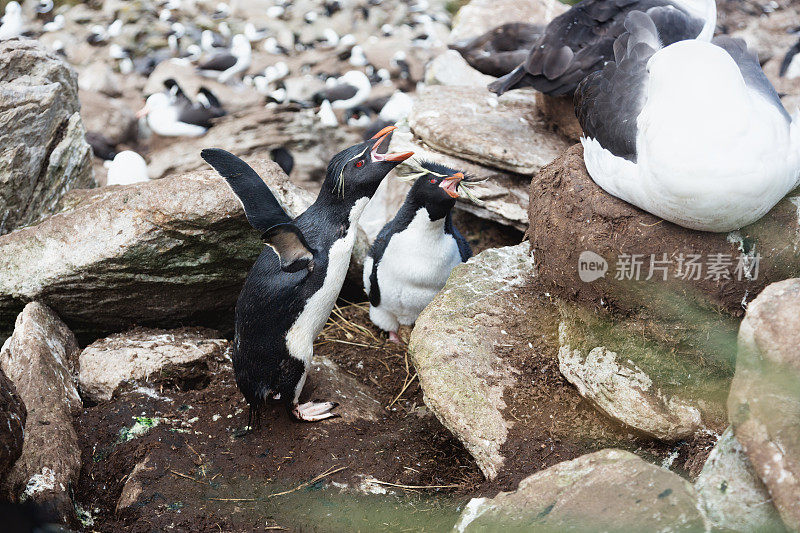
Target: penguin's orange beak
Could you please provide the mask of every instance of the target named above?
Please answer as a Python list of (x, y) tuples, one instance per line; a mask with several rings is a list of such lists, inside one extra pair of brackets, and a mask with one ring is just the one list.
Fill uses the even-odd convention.
[(397, 128), (394, 126), (387, 126), (381, 130), (371, 139), (376, 141), (371, 150), (371, 157), (373, 162), (385, 161), (394, 162), (401, 162), (413, 156), (414, 152), (392, 153), (385, 153), (385, 151), (388, 147), (388, 142), (383, 146), (384, 142), (391, 138), (392, 132)]
[(459, 196), (457, 189), (460, 183), (464, 179), (464, 175), (462, 172), (458, 172), (453, 175), (445, 178), (441, 183), (440, 186), (447, 194), (453, 198), (458, 198)]

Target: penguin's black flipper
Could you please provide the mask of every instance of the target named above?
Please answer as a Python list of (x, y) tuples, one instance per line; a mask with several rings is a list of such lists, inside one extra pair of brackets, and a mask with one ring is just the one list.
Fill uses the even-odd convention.
[(297, 272), (304, 269), (308, 269), (310, 271), (313, 267), (313, 253), (299, 228), (291, 222), (276, 225), (268, 229), (262, 236), (262, 240), (275, 251), (279, 257), (281, 264), (281, 269), (286, 272)]
[(278, 225), (291, 222), (291, 217), (286, 213), (269, 188), (252, 168), (239, 158), (228, 152), (220, 149), (213, 148), (201, 150), (201, 157), (215, 169), (220, 175), (224, 177), (243, 205), (247, 219), (254, 228), (265, 232)]

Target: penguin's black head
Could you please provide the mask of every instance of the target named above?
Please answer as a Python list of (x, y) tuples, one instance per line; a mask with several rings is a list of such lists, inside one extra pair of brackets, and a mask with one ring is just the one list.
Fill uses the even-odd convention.
[(353, 202), (363, 197), (371, 198), (386, 175), (399, 164), (412, 156), (414, 152), (392, 153), (386, 153), (394, 126), (388, 126), (377, 133), (374, 137), (364, 142), (346, 149), (334, 156), (328, 166), (323, 190), (327, 190), (342, 200)]
[(443, 218), (450, 212), (459, 196), (458, 189), (459, 185), (464, 178), (464, 174), (440, 164), (424, 161), (414, 164), (417, 176), (407, 198), (417, 207), (426, 207), (432, 221)]

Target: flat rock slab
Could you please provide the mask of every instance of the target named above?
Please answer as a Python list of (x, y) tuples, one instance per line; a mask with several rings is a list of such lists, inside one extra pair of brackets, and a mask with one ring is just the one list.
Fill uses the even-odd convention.
[(533, 24), (543, 24), (567, 10), (568, 6), (557, 0), (473, 0), (460, 9), (454, 19), (449, 41), (453, 42), (478, 36), (500, 25), (513, 22), (521, 22)]
[(721, 234), (691, 230), (666, 222), (608, 194), (593, 182), (584, 165), (582, 147), (576, 144), (533, 178), (530, 191), (528, 235), (535, 252), (541, 278), (550, 291), (569, 300), (626, 313), (636, 313), (642, 308), (659, 317), (688, 322), (725, 317), (741, 317), (747, 304), (769, 283), (800, 275), (800, 226), (798, 222), (798, 198), (785, 199), (759, 221), (736, 232)]
[(449, 50), (438, 56), (427, 66), (425, 74), (425, 84), (429, 86), (434, 85), (459, 86), (473, 86), (481, 89), (485, 89), (489, 83), (493, 82), (496, 78), (481, 73), (469, 65), (459, 52), (453, 50)]
[[(479, 217), (499, 223), (523, 231), (527, 230), (528, 189), (526, 176), (511, 173), (480, 165), (470, 161), (440, 152), (428, 146), (408, 133), (399, 133), (392, 138), (391, 151), (415, 151), (415, 158), (439, 163), (462, 172), (471, 179), (486, 180), (473, 188), (475, 195), (482, 203), (477, 204), (462, 196), (456, 204), (457, 208)], [(405, 197), (405, 193), (410, 189), (409, 185), (394, 179), (389, 186), (395, 189), (402, 189), (402, 193), (394, 194), (395, 202), (387, 212), (392, 218)]]
[(733, 433), (732, 428), (728, 428), (722, 435), (712, 451), (694, 485), (698, 493), (701, 509), (714, 526), (728, 530), (745, 532), (752, 531), (762, 531), (779, 532), (784, 531), (783, 524), (773, 504), (768, 491), (757, 475), (745, 453)]
[(433, 86), (420, 91), (408, 121), (413, 133), (428, 145), (439, 151), (488, 166), (502, 169), (521, 174), (532, 174), (558, 157), (570, 144), (566, 139), (548, 129), (537, 109), (534, 95), (529, 92), (510, 92), (499, 98), (480, 87), (461, 87)]
[(78, 346), (74, 335), (51, 309), (38, 303), (29, 303), (17, 318), (14, 333), (6, 342), (0, 352), (0, 368), (13, 382), (27, 409), (27, 421), (22, 455), (2, 483), (2, 491), (13, 501), (32, 500), (44, 506), (46, 513), (69, 524), (75, 514), (70, 495), (77, 483), (81, 465), (81, 456), (77, 435), (73, 426), (73, 416), (81, 411), (82, 405), (73, 377), (76, 369)]
[(147, 381), (154, 382), (173, 382), (179, 385), (205, 379), (210, 371), (210, 365), (215, 361), (221, 360), (229, 346), (228, 340), (220, 339), (217, 332), (200, 328), (184, 328), (177, 330), (162, 330), (138, 328), (127, 332), (116, 334), (97, 341), (86, 347), (80, 354), (78, 379), (82, 394), (96, 402), (109, 400), (127, 382)]
[(558, 305), (561, 316), (559, 327), (559, 369), (566, 379), (575, 386), (580, 394), (608, 416), (630, 428), (664, 441), (687, 439), (702, 431), (720, 432), (727, 426), (726, 396), (733, 373), (731, 364), (671, 343), (670, 334), (682, 338), (687, 332), (635, 316), (615, 317), (602, 310), (595, 311), (561, 300)]
[[(178, 328), (185, 322), (230, 330), (233, 322), (233, 307), (246, 274), (263, 247), (258, 234), (247, 222), (241, 205), (225, 181), (211, 169), (185, 175), (126, 186), (107, 187), (69, 199), (69, 208), (36, 225), (0, 237), (0, 324), (9, 324), (26, 302), (39, 299), (53, 308), (77, 333), (90, 335), (127, 329), (135, 325)], [(301, 213), (312, 201), (311, 195), (292, 185), (277, 165), (270, 161), (250, 162), (292, 216)]]
[(766, 486), (787, 528), (793, 531), (800, 530), (800, 426), (800, 307), (800, 279), (791, 279), (770, 285), (750, 305), (740, 329), (736, 372), (730, 391), (728, 406), (730, 419), (736, 438), (745, 451), (756, 472)]
[(75, 71), (60, 58), (48, 52), (35, 41), (26, 39), (12, 39), (0, 42), (0, 148), (0, 234), (36, 221), (43, 215), (54, 212), (64, 194), (71, 189), (94, 187), (91, 149), (84, 139), (85, 133), (79, 113), (77, 78)]
[(588, 403), (561, 374), (558, 367), (558, 327), (560, 316), (556, 304), (537, 283), (536, 270), (526, 242), (516, 246), (486, 250), (455, 269), (444, 288), (418, 318), (410, 338), (409, 353), (418, 374), (426, 405), (470, 452), (486, 477), (508, 483), (559, 462), (610, 446), (638, 450), (657, 461), (665, 458), (671, 451), (669, 446), (621, 426)]
[(607, 449), (558, 464), (523, 480), (516, 491), (502, 493), (491, 499), (474, 499), (467, 505), (455, 530), (459, 532), (542, 531), (595, 531), (625, 532), (636, 531), (685, 532), (706, 531), (705, 520), (697, 508), (697, 496), (692, 486), (678, 475), (646, 462), (635, 455), (621, 450)]

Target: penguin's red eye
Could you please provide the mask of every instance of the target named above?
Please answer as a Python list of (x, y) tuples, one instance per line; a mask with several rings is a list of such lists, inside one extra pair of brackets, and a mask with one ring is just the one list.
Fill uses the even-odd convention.
[(433, 177), (430, 181), (431, 184), (435, 184), (436, 183), (436, 179), (434, 178)]
[(364, 165), (364, 161), (363, 160), (356, 162), (356, 167), (360, 168), (361, 167)]

